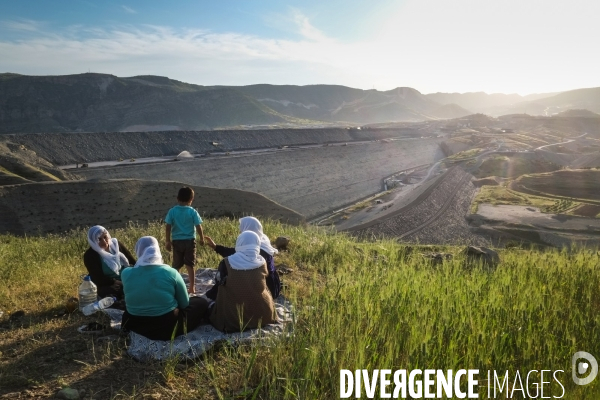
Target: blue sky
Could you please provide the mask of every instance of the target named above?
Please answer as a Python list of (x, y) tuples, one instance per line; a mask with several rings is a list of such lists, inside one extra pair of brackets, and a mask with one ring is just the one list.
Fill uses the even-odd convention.
[(366, 89), (388, 90), (401, 86), (412, 87), (424, 93), (477, 91), (528, 94), (600, 86), (598, 50), (600, 2), (585, 0), (558, 1), (554, 0), (381, 0), (359, 1), (342, 0), (266, 1), (239, 0), (207, 1), (94, 1), (90, 0), (18, 1), (0, 0), (0, 71), (37, 75), (62, 75), (91, 71), (123, 76), (154, 74), (202, 85), (242, 85), (260, 83), (304, 85), (309, 84), (337, 84)]

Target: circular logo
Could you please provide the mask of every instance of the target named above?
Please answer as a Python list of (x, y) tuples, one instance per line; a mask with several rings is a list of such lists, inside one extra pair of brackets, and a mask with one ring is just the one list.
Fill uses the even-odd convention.
[[(579, 351), (574, 354), (572, 358), (572, 377), (575, 384), (580, 385), (586, 385), (592, 382), (596, 377), (598, 373), (598, 364), (596, 359), (589, 353), (583, 351)], [(583, 375), (588, 371), (590, 371), (588, 376), (584, 378), (579, 378), (578, 375)], [(584, 360), (586, 361), (579, 361)]]

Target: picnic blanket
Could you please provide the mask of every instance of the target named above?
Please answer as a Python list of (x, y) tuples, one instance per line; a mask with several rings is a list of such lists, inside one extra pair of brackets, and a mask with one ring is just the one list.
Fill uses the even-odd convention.
[[(236, 333), (224, 334), (209, 324), (201, 325), (186, 335), (180, 336), (171, 341), (151, 340), (134, 332), (130, 332), (130, 343), (127, 350), (129, 355), (139, 361), (162, 360), (174, 357), (179, 357), (183, 359), (192, 359), (198, 357), (218, 343), (225, 342), (234, 344), (249, 341), (263, 341), (289, 334), (292, 326), (293, 316), (293, 306), (283, 296), (279, 296), (275, 301), (278, 320), (278, 324), (271, 324), (261, 328)], [(212, 269), (198, 269), (195, 274), (196, 293), (204, 294), (215, 282), (214, 278), (217, 271)], [(123, 311), (114, 309), (105, 309), (103, 310), (111, 319), (111, 328), (120, 329)], [(184, 280), (188, 283), (187, 274), (182, 274)]]

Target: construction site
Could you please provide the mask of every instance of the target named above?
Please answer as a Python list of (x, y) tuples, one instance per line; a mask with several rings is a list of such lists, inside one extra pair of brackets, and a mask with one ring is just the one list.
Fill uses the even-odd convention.
[[(491, 118), (480, 114), (455, 120), (346, 128), (184, 132), (94, 133), (2, 135), (2, 144), (10, 152), (3, 160), (0, 208), (13, 216), (0, 227), (3, 232), (28, 233), (67, 230), (95, 222), (91, 204), (113, 210), (114, 217), (104, 223), (120, 226), (133, 222), (161, 220), (163, 211), (175, 200), (169, 191), (178, 185), (191, 185), (198, 191), (194, 207), (206, 216), (229, 216), (252, 214), (298, 223), (307, 222), (364, 237), (388, 237), (407, 242), (448, 244), (464, 243), (501, 245), (511, 241), (554, 245), (572, 242), (597, 243), (597, 233), (593, 223), (600, 209), (600, 201), (588, 193), (599, 175), (594, 168), (600, 166), (600, 131), (593, 121), (572, 118), (512, 117)], [(490, 212), (489, 206), (527, 207), (542, 215), (552, 213), (577, 222), (562, 233), (560, 227), (544, 228), (544, 234), (529, 224), (518, 224), (507, 215)], [(46, 199), (49, 210), (25, 215), (18, 208), (34, 190)], [(73, 221), (49, 228), (57, 211), (74, 213)], [(69, 196), (52, 196), (68, 188)], [(148, 199), (147, 193), (153, 193), (161, 199)]]

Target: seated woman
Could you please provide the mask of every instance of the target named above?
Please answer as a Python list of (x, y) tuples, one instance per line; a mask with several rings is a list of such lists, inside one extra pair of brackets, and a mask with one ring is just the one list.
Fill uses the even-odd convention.
[[(274, 264), (274, 255), (278, 253), (276, 249), (272, 247), (269, 238), (263, 233), (263, 229), (259, 220), (253, 217), (244, 217), (239, 220), (240, 224), (240, 233), (246, 231), (251, 231), (257, 234), (260, 239), (260, 255), (265, 259), (267, 267), (268, 274), (266, 278), (266, 284), (274, 300), (280, 295), (281, 287), (281, 283)], [(223, 257), (227, 257), (235, 253), (235, 248), (227, 247), (220, 245), (216, 245), (209, 236), (205, 237), (207, 244)], [(209, 298), (215, 301), (218, 288), (217, 284), (205, 294)]]
[(92, 227), (88, 232), (87, 238), (90, 246), (84, 254), (83, 258), (84, 264), (92, 280), (98, 289), (98, 296), (102, 298), (104, 297), (113, 296), (120, 300), (124, 297), (120, 278), (120, 274), (123, 267), (135, 264), (135, 259), (124, 245), (119, 243), (116, 238), (112, 238), (108, 232), (104, 227), (98, 225)]
[(122, 271), (122, 278), (126, 307), (122, 320), (122, 329), (135, 332), (153, 340), (170, 340), (175, 337), (184, 334), (198, 326), (207, 310), (208, 304), (205, 299), (197, 298), (189, 298), (185, 283), (178, 271), (164, 264), (158, 242), (154, 237), (146, 236), (139, 239), (135, 246), (135, 250), (138, 260), (133, 268), (128, 268)]
[(208, 314), (212, 325), (217, 329), (224, 332), (236, 332), (254, 328), (276, 322), (276, 317), (273, 300), (266, 284), (268, 273), (265, 259), (259, 254), (261, 241), (256, 233), (249, 231), (245, 231), (238, 236), (235, 248), (235, 253), (223, 259), (219, 264), (217, 285), (219, 286), (215, 302)]

